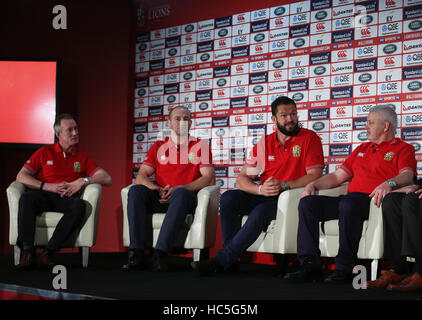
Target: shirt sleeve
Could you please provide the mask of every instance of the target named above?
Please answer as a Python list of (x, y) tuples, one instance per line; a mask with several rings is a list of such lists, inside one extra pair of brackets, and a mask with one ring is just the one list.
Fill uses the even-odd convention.
[(86, 164), (86, 176), (92, 176), (99, 168), (93, 159), (89, 157), (87, 157)]
[(310, 139), (307, 152), (306, 151), (305, 167), (306, 169), (322, 167), (324, 166), (324, 160), (321, 140), (318, 135), (313, 133)]
[(264, 168), (265, 162), (265, 150), (266, 136), (263, 136), (258, 143), (254, 145), (247, 158), (245, 161), (245, 164), (252, 167)]
[(157, 160), (157, 146), (158, 146), (157, 142), (155, 142), (148, 151), (146, 156), (142, 164), (142, 165), (146, 165), (154, 168), (154, 169), (156, 168)]
[(360, 152), (361, 148), (362, 145), (360, 145), (352, 152), (340, 167), (341, 168), (344, 170), (352, 177), (354, 176), (353, 165), (354, 160), (355, 160), (358, 153)]
[(405, 143), (406, 144), (404, 148), (402, 149), (398, 155), (398, 169), (400, 173), (404, 170), (412, 170), (415, 175), (417, 171), (416, 167), (417, 167), (415, 156), (415, 151), (414, 147), (409, 144)]
[(32, 174), (34, 174), (40, 171), (42, 166), (43, 152), (43, 148), (39, 148), (37, 151), (35, 151), (25, 163), (24, 166), (32, 172)]

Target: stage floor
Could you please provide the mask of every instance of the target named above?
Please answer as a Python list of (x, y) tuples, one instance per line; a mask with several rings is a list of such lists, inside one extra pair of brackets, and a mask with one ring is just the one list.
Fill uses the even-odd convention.
[(8, 286), (40, 289), (55, 293), (52, 297), (58, 299), (101, 299), (140, 300), (149, 301), (156, 300), (165, 301), (176, 300), (181, 301), (226, 300), (243, 301), (248, 300), (252, 301), (339, 300), (399, 300), (422, 301), (422, 292), (404, 293), (369, 289), (354, 290), (351, 284), (332, 285), (321, 283), (310, 283), (296, 284), (285, 282), (278, 274), (278, 267), (274, 265), (267, 265), (247, 263), (241, 264), (240, 271), (234, 274), (215, 274), (205, 277), (197, 277), (190, 268), (191, 259), (178, 256), (170, 256), (171, 271), (164, 273), (157, 273), (149, 271), (141, 271), (125, 272), (120, 270), (121, 265), (126, 262), (127, 253), (91, 253), (89, 259), (89, 267), (83, 270), (78, 253), (58, 253), (55, 258), (56, 264), (65, 266), (67, 275), (66, 282), (67, 290), (55, 290), (53, 286), (54, 278), (59, 274), (53, 274), (51, 270), (17, 271), (13, 265), (13, 256), (5, 254), (0, 255), (0, 284)]

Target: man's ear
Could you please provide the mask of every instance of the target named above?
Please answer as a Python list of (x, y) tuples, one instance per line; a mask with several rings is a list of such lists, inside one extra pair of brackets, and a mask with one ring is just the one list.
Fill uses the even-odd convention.
[(391, 127), (391, 123), (387, 121), (385, 121), (385, 123), (384, 132), (388, 132), (389, 131)]

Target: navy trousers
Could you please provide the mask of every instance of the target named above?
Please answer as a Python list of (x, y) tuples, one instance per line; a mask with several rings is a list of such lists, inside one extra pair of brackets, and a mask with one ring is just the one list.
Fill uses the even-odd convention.
[[(261, 232), (267, 228), (270, 222), (276, 218), (277, 208), (278, 196), (268, 197), (257, 195), (253, 195), (240, 190), (229, 190), (222, 194), (220, 202), (220, 214), (223, 242), (223, 249), (216, 254), (215, 259), (226, 269), (239, 258), (240, 254), (244, 252), (248, 247), (254, 243), (259, 236)], [(245, 224), (241, 227), (241, 221), (243, 215), (249, 215)]]
[(185, 221), (186, 214), (193, 213), (196, 207), (197, 201), (197, 193), (183, 188), (177, 188), (171, 196), (168, 204), (161, 204), (159, 194), (157, 190), (151, 190), (143, 185), (134, 185), (129, 189), (128, 196), (128, 209), (127, 207), (130, 239), (130, 249), (145, 249), (151, 244), (152, 234), (151, 215), (155, 212), (166, 212), (160, 231), (155, 248), (165, 252), (170, 252), (174, 242), (182, 228)]
[(18, 222), (18, 232), (17, 245), (23, 250), (23, 243), (29, 243), (33, 245), (34, 241), (36, 222), (36, 216), (46, 211), (55, 211), (63, 213), (63, 216), (58, 223), (45, 249), (53, 253), (59, 250), (71, 234), (79, 227), (80, 227), (86, 212), (85, 202), (76, 195), (69, 197), (62, 197), (57, 193), (41, 190), (30, 190), (23, 193), (19, 201)]
[(367, 194), (361, 193), (352, 193), (336, 197), (313, 195), (302, 198), (299, 204), (299, 221), (297, 241), (298, 257), (301, 264), (306, 261), (316, 265), (320, 265), (319, 234), (319, 222), (337, 219), (339, 220), (339, 250), (335, 260), (335, 269), (346, 272), (351, 272), (355, 264), (364, 221), (368, 219), (369, 215), (369, 207), (371, 199)]

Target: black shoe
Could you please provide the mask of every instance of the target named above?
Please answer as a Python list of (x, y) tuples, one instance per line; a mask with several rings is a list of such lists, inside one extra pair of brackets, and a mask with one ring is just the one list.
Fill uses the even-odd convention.
[(322, 271), (321, 266), (317, 266), (312, 264), (308, 262), (304, 262), (304, 263), (297, 272), (288, 273), (284, 276), (284, 280), (290, 281), (293, 282), (312, 282), (321, 281), (322, 279)]
[(34, 256), (35, 254), (31, 252), (25, 251), (23, 251), (21, 255), (19, 264), (17, 266), (16, 264), (16, 269), (19, 270), (30, 270), (34, 269), (35, 265)]
[(146, 268), (146, 260), (144, 251), (140, 249), (129, 249), (128, 254), (128, 263), (124, 265), (123, 265), (121, 269), (125, 271), (136, 270), (141, 270)]
[(153, 271), (160, 272), (164, 272), (168, 271), (169, 268), (168, 263), (168, 253), (160, 250), (154, 250), (152, 258), (152, 262), (151, 269)]
[(324, 283), (340, 284), (345, 283), (351, 283), (353, 279), (353, 275), (351, 272), (347, 272), (339, 270), (334, 270), (329, 276), (324, 279)]
[(215, 258), (214, 258), (207, 260), (195, 261), (191, 262), (191, 266), (194, 271), (200, 276), (205, 276), (211, 273), (215, 273), (222, 270), (222, 266), (219, 264)]

